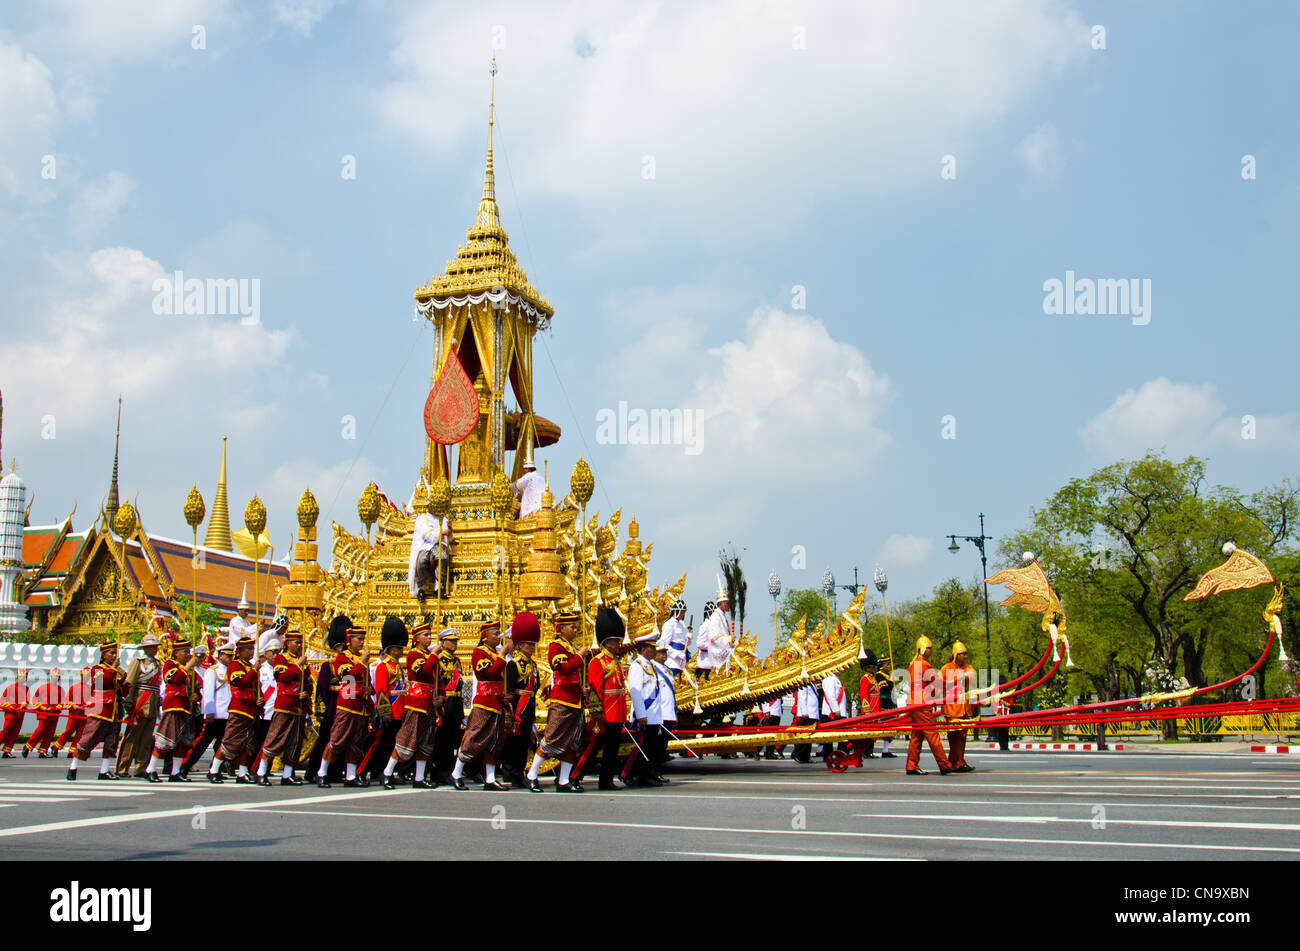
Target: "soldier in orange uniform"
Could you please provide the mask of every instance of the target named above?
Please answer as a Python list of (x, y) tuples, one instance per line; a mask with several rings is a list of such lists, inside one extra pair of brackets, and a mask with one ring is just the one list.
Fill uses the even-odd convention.
[(608, 608), (600, 608), (596, 618), (596, 634), (602, 650), (588, 664), (588, 683), (600, 699), (600, 737), (601, 761), (599, 777), (599, 789), (607, 791), (615, 791), (614, 779), (621, 766), (618, 750), (628, 712), (628, 695), (625, 676), (620, 660), (622, 642), (625, 632), (623, 621), (616, 612)]
[(91, 668), (87, 667), (81, 670), (76, 680), (67, 687), (63, 699), (67, 711), (68, 721), (63, 732), (53, 744), (55, 755), (67, 745), (69, 758), (75, 758), (75, 742), (83, 727), (86, 719), (85, 708), (87, 694), (86, 679)]
[(329, 765), (340, 757), (344, 758), (346, 768), (344, 786), (351, 788), (369, 787), (369, 782), (358, 775), (358, 767), (366, 752), (366, 742), (369, 734), (370, 680), (368, 667), (370, 655), (364, 646), (365, 630), (350, 627), (346, 632), (346, 649), (339, 651), (328, 667), (339, 686), (329, 741), (323, 753), (317, 776), (318, 788), (330, 788), (327, 778)]
[(276, 653), (271, 661), (272, 673), (275, 683), (275, 695), (271, 717), (257, 769), (257, 783), (262, 786), (272, 785), (268, 775), (271, 764), (277, 756), (283, 759), (281, 786), (300, 786), (304, 782), (293, 775), (300, 746), (303, 721), (307, 714), (311, 698), (309, 689), (310, 673), (307, 663), (301, 656), (302, 640), (301, 631), (286, 631), (284, 650)]
[(15, 683), (8, 685), (0, 693), (0, 706), (4, 711), (4, 720), (3, 727), (0, 731), (0, 755), (4, 758), (15, 758), (12, 749), (19, 736), (30, 698), (27, 686), (28, 672), (26, 668), (18, 668)]
[(927, 742), (938, 766), (941, 775), (945, 775), (952, 770), (943, 748), (936, 725), (933, 705), (937, 699), (937, 674), (928, 659), (933, 646), (927, 637), (921, 636), (917, 642), (917, 654), (909, 666), (910, 692), (909, 705), (926, 704), (910, 712), (913, 725), (906, 763), (906, 774), (911, 775), (925, 775), (926, 771), (920, 769), (919, 762), (922, 739)]
[(173, 761), (167, 782), (189, 782), (189, 778), (181, 775), (181, 769), (192, 737), (192, 717), (198, 690), (198, 678), (195, 672), (197, 660), (193, 655), (191, 641), (178, 635), (172, 635), (172, 656), (162, 664), (160, 678), (162, 694), (159, 719), (153, 735), (153, 751), (144, 776), (151, 782), (162, 782), (158, 772), (169, 755)]
[(381, 655), (373, 673), (375, 710), (380, 724), (380, 732), (370, 758), (368, 768), (371, 779), (380, 779), (393, 751), (404, 714), (407, 682), (403, 659), (410, 637), (407, 627), (399, 617), (388, 615), (381, 629)]
[(495, 771), (505, 740), (504, 720), (503, 716), (505, 655), (511, 651), (513, 644), (509, 636), (501, 637), (499, 623), (491, 622), (481, 627), (480, 644), (474, 649), (471, 659), (476, 685), (471, 709), (452, 775), (452, 786), (459, 790), (469, 789), (462, 777), (466, 765), (477, 756), (482, 756), (485, 769), (484, 791), (507, 791), (510, 787), (496, 780)]
[(58, 667), (49, 669), (47, 682), (38, 686), (30, 694), (30, 704), (37, 709), (37, 721), (36, 726), (23, 750), (24, 759), (33, 751), (38, 753), (39, 758), (53, 758), (55, 754), (49, 753), (49, 746), (56, 733), (56, 727), (60, 714), (60, 705), (62, 700), (60, 682), (60, 671)]
[(67, 780), (75, 781), (79, 762), (88, 760), (95, 747), (102, 744), (99, 780), (115, 780), (119, 778), (112, 770), (117, 752), (121, 700), (129, 689), (124, 671), (117, 667), (118, 645), (116, 640), (99, 644), (100, 661), (89, 669), (86, 682), (88, 697), (86, 708), (87, 719), (76, 744), (76, 756), (68, 769)]
[(244, 636), (235, 643), (236, 657), (227, 666), (227, 680), (230, 690), (227, 725), (219, 748), (214, 755), (208, 774), (208, 782), (218, 785), (224, 781), (220, 771), (222, 763), (227, 760), (237, 765), (236, 783), (251, 785), (254, 781), (248, 767), (251, 758), (250, 747), (254, 737), (255, 723), (260, 705), (260, 673), (252, 663), (257, 641), (252, 637)]
[(552, 673), (547, 706), (547, 719), (544, 732), (526, 776), (527, 789), (534, 793), (544, 792), (538, 780), (541, 766), (547, 757), (558, 758), (560, 762), (557, 784), (557, 792), (582, 792), (581, 787), (571, 782), (572, 768), (582, 752), (585, 721), (582, 691), (583, 672), (592, 652), (589, 647), (577, 648), (572, 640), (580, 631), (580, 619), (577, 614), (567, 613), (555, 617), (555, 637), (548, 647), (548, 664)]
[[(976, 675), (974, 669), (969, 666), (967, 649), (961, 641), (954, 642), (952, 660), (940, 670), (944, 694), (944, 715), (947, 720), (969, 719), (977, 714), (970, 695), (976, 688)], [(964, 756), (967, 729), (951, 729), (947, 732), (949, 757), (954, 772), (972, 772), (974, 768), (966, 763)]]
[(433, 753), (434, 708), (437, 698), (439, 670), (437, 659), (429, 651), (431, 640), (431, 625), (422, 622), (411, 633), (413, 645), (404, 658), (406, 686), (401, 723), (394, 741), (394, 747), (382, 772), (382, 781), (385, 789), (395, 789), (394, 774), (400, 764), (415, 759), (414, 789), (436, 789), (437, 782), (426, 779), (426, 772)]

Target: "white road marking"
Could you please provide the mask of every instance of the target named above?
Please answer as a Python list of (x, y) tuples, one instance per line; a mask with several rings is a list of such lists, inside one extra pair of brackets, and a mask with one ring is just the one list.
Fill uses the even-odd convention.
[(11, 805), (34, 803), (57, 803), (85, 801), (75, 797), (29, 796), (18, 796), (10, 794), (0, 794), (0, 801), (6, 801)]
[[(988, 816), (957, 814), (937, 815), (915, 814), (855, 814), (854, 818), (881, 819), (901, 819), (951, 822), (956, 821), (975, 821), (1013, 824), (1026, 823), (1034, 824), (1053, 823), (1091, 823), (1095, 821), (1092, 817), (1037, 817), (1015, 816)], [(1114, 819), (1107, 817), (1105, 825), (1124, 825), (1190, 828), (1232, 829), (1266, 831), (1300, 831), (1300, 824), (1241, 822), (1215, 822), (1180, 820)]]
[[(1051, 806), (1056, 804), (990, 799), (961, 800), (943, 799), (841, 797), (819, 797), (811, 799), (805, 795), (772, 794), (747, 796), (743, 795), (678, 793), (647, 793), (619, 792), (619, 798), (674, 799), (691, 799), (721, 801), (805, 801), (813, 803), (858, 803), (862, 804), (893, 803), (949, 805), (959, 804), (1014, 808)], [(1172, 795), (1145, 794), (1163, 799), (1181, 800), (1172, 802), (1114, 804), (1114, 808), (1148, 808), (1271, 811), (1296, 812), (1296, 806), (1268, 806), (1222, 805), (1181, 802), (1185, 798), (1212, 798), (1203, 796), (1191, 797)], [(1089, 793), (1089, 799), (1101, 798)], [(1248, 797), (1273, 799), (1280, 797)], [(1282, 798), (1300, 798), (1295, 796)]]
[[(1067, 783), (1001, 783), (973, 782), (945, 777), (936, 777), (930, 780), (919, 778), (870, 782), (825, 782), (764, 780), (673, 779), (685, 785), (705, 784), (710, 785), (790, 786), (830, 789), (842, 787), (870, 789), (892, 786), (920, 789), (928, 788), (1005, 789), (1016, 791), (1097, 789), (1121, 792), (1128, 789), (1170, 789), (1158, 783), (1133, 782), (1131, 778), (1115, 777), (1113, 782), (1095, 784), (1091, 782)], [(1197, 791), (1216, 790), (1250, 790), (1273, 789), (1300, 792), (1300, 784), (1268, 782), (1241, 784), (1220, 784), (1210, 785), (1202, 781), (1194, 787)], [(1112, 777), (1084, 776), (1082, 780), (1112, 779)]]
[[(536, 819), (510, 818), (506, 824), (610, 827), (625, 830), (648, 830), (733, 833), (747, 835), (782, 835), (839, 837), (861, 839), (889, 839), (912, 840), (933, 844), (937, 841), (933, 834), (880, 833), (852, 831), (770, 829), (693, 826), (593, 820)], [(1300, 854), (1300, 848), (1174, 843), (1134, 843), (1110, 841), (1016, 838), (996, 836), (962, 836), (944, 834), (942, 842), (977, 842), (1043, 845), (1065, 845), (1130, 849), (1160, 849)], [(299, 810), (291, 813), (265, 808), (251, 808), (247, 812), (273, 812), (282, 817), (297, 814), (319, 816), (414, 820), (412, 821), (490, 823), (498, 820), (492, 817), (464, 817), (387, 813), (343, 812), (320, 810)], [(944, 816), (946, 822), (952, 817)]]
[(836, 862), (847, 861), (874, 862), (914, 861), (924, 861), (918, 858), (875, 857), (863, 856), (820, 856), (779, 853), (742, 853), (683, 851), (665, 851), (664, 855), (675, 855), (755, 860), (760, 861), (832, 861)]

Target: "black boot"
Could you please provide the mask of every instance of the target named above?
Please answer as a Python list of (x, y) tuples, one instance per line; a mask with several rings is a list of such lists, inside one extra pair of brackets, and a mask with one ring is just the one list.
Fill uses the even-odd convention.
[(526, 778), (526, 784), (527, 788), (530, 793), (540, 793), (544, 791), (537, 779), (530, 778)]
[(160, 783), (163, 781), (156, 772), (148, 771), (144, 774), (149, 783)]

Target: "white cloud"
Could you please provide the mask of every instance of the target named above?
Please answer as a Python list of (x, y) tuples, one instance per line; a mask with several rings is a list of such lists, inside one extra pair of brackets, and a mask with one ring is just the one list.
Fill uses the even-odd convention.
[(342, 0), (274, 0), (273, 11), (277, 22), (286, 24), (303, 36), (310, 36), (312, 28), (324, 18)]
[[(504, 31), (497, 85), (497, 148), (507, 148), (514, 179), (523, 195), (550, 194), (575, 203), (594, 224), (593, 243), (609, 240), (600, 223), (637, 220), (641, 236), (685, 231), (695, 240), (716, 241), (779, 229), (812, 211), (814, 201), (843, 195), (890, 194), (916, 182), (937, 180), (940, 157), (958, 147), (1050, 77), (1083, 57), (1087, 49), (1087, 26), (1062, 4), (1011, 0), (993, 6), (962, 2), (823, 5), (792, 10), (786, 4), (737, 1), (702, 4), (596, 4), (573, 0), (566, 4), (505, 3), (492, 8), (426, 5), (410, 9), (399, 24), (392, 59), (400, 76), (380, 93), (380, 109), (388, 121), (440, 154), (484, 135), (488, 78), (483, 51), (498, 24)], [(643, 178), (646, 156), (654, 156), (655, 177)], [(798, 28), (807, 48), (797, 48)]]
[[(50, 58), (59, 55), (66, 57), (70, 70), (92, 68), (103, 63), (145, 59), (169, 55), (173, 60), (183, 56), (202, 56), (219, 43), (222, 29), (231, 26), (235, 19), (231, 0), (114, 0), (113, 4), (99, 0), (52, 0), (46, 5), (50, 15), (31, 36), (33, 48), (48, 50)], [(194, 26), (204, 26), (208, 50), (193, 50), (191, 44)]]
[(54, 193), (49, 181), (42, 179), (42, 156), (53, 153), (55, 132), (61, 119), (62, 111), (53, 86), (51, 71), (41, 60), (14, 44), (0, 42), (0, 131), (0, 187), (12, 197), (38, 200), (51, 198)]
[[(1226, 405), (1218, 398), (1216, 385), (1212, 383), (1197, 384), (1177, 383), (1161, 377), (1121, 393), (1109, 407), (1088, 421), (1079, 432), (1085, 446), (1090, 452), (1107, 457), (1136, 456), (1164, 448), (1173, 454), (1203, 453), (1222, 448), (1247, 449), (1300, 448), (1300, 416), (1294, 413), (1274, 414), (1228, 413)], [(1242, 438), (1248, 424), (1245, 415), (1253, 416), (1254, 438)]]
[(1066, 162), (1054, 126), (1044, 125), (1022, 139), (1016, 149), (1017, 156), (1033, 173), (1044, 180), (1053, 181), (1057, 179), (1065, 167)]
[(135, 182), (122, 172), (112, 171), (100, 181), (87, 183), (72, 202), (70, 207), (71, 231), (77, 238), (88, 239), (97, 234), (117, 213), (135, 190)]
[(876, 555), (873, 562), (889, 569), (899, 569), (917, 565), (930, 555), (933, 550), (933, 541), (925, 536), (901, 535), (893, 533), (884, 543)]

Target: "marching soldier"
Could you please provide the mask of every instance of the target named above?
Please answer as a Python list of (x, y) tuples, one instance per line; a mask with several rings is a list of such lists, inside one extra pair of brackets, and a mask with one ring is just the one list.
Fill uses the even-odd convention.
[(37, 725), (23, 749), (24, 759), (33, 751), (37, 752), (39, 758), (52, 758), (56, 755), (49, 751), (50, 744), (56, 734), (56, 728), (60, 713), (61, 700), (60, 671), (58, 667), (49, 669), (47, 682), (35, 688), (31, 693), (30, 702), (36, 709)]
[[(976, 714), (976, 709), (971, 700), (970, 692), (976, 690), (976, 675), (974, 669), (969, 665), (967, 648), (960, 640), (953, 644), (953, 659), (940, 670), (944, 693), (944, 716), (949, 721), (973, 718)], [(953, 771), (962, 773), (974, 771), (974, 767), (967, 764), (964, 757), (967, 735), (966, 728), (947, 730), (949, 757)]]
[[(776, 696), (762, 703), (760, 725), (769, 728), (779, 727), (783, 713), (783, 696)], [(770, 760), (784, 758), (783, 746), (770, 746), (764, 749), (762, 758)]]
[(439, 782), (450, 782), (455, 752), (459, 746), (464, 716), (462, 685), (463, 678), (457, 652), (459, 637), (458, 630), (446, 627), (439, 635), (439, 652), (436, 659), (438, 667), (438, 683), (435, 702), (438, 713), (438, 723), (434, 737), (433, 763)]
[(257, 783), (262, 786), (273, 785), (268, 774), (275, 757), (283, 759), (282, 775), (279, 786), (300, 786), (304, 782), (294, 776), (295, 758), (299, 752), (303, 725), (310, 701), (308, 689), (310, 674), (308, 667), (301, 655), (303, 637), (301, 631), (286, 631), (284, 649), (272, 656), (271, 667), (274, 683), (274, 695), (272, 713), (257, 769)]
[(581, 792), (582, 788), (571, 783), (572, 770), (582, 751), (585, 720), (582, 691), (583, 672), (592, 653), (589, 647), (577, 648), (571, 640), (580, 630), (580, 615), (566, 612), (555, 617), (555, 636), (548, 648), (548, 665), (552, 672), (547, 708), (547, 720), (544, 732), (526, 776), (527, 787), (532, 794), (544, 792), (538, 780), (542, 763), (549, 757), (558, 758), (560, 762), (557, 786), (559, 792)]
[(141, 638), (140, 651), (127, 668), (126, 679), (129, 691), (126, 701), (126, 729), (122, 737), (115, 772), (128, 777), (133, 762), (137, 770), (134, 775), (139, 778), (147, 772), (148, 754), (153, 749), (153, 735), (159, 708), (159, 676), (162, 664), (156, 659), (161, 641), (156, 634), (150, 633)]
[(4, 720), (3, 727), (0, 731), (0, 756), (6, 759), (15, 758), (12, 749), (18, 738), (24, 721), (29, 700), (27, 684), (28, 672), (27, 668), (19, 668), (16, 673), (16, 679), (14, 683), (5, 687), (0, 693), (0, 706), (4, 711)]
[(248, 768), (250, 745), (255, 735), (255, 723), (260, 705), (260, 673), (252, 664), (256, 643), (253, 637), (243, 636), (235, 644), (236, 657), (227, 665), (227, 680), (230, 691), (227, 724), (219, 747), (214, 756), (208, 772), (208, 782), (218, 785), (224, 781), (220, 771), (223, 762), (228, 761), (237, 767), (236, 783), (249, 784), (254, 782)]
[[(629, 784), (658, 787), (664, 784), (657, 776), (659, 745), (663, 723), (660, 693), (662, 686), (654, 668), (653, 659), (656, 646), (654, 633), (637, 640), (636, 645), (638, 652), (629, 665), (626, 677), (626, 690), (631, 702), (631, 713), (635, 727), (640, 735), (640, 747), (633, 750), (631, 766), (628, 772)], [(600, 790), (614, 790), (612, 783), (606, 787), (602, 768)]]
[(66, 779), (75, 782), (79, 762), (87, 761), (95, 747), (102, 744), (99, 780), (115, 780), (119, 778), (112, 770), (117, 750), (120, 708), (120, 702), (127, 690), (125, 672), (116, 666), (118, 655), (118, 644), (115, 640), (99, 644), (100, 661), (89, 669), (87, 692), (89, 696), (86, 710), (87, 718), (76, 745), (76, 756), (69, 767)]
[(52, 746), (56, 755), (66, 746), (68, 747), (67, 758), (75, 758), (76, 740), (80, 735), (86, 720), (85, 706), (87, 701), (88, 691), (86, 683), (88, 674), (91, 668), (87, 667), (81, 670), (78, 676), (68, 687), (64, 696), (64, 703), (67, 709), (67, 723), (64, 730)]
[(666, 750), (677, 721), (676, 695), (676, 682), (674, 673), (666, 665), (666, 649), (659, 645), (655, 654), (653, 665), (660, 682), (659, 704), (662, 729), (653, 775), (662, 782), (668, 781), (658, 770), (670, 757)]
[(513, 644), (509, 636), (502, 639), (498, 624), (484, 625), (480, 635), (480, 643), (474, 650), (471, 660), (475, 678), (475, 692), (470, 713), (452, 774), (452, 786), (459, 791), (468, 789), (462, 778), (465, 766), (478, 755), (482, 757), (485, 769), (484, 791), (507, 791), (509, 787), (497, 781), (495, 776), (496, 766), (505, 741), (503, 709), (505, 660), (503, 655), (510, 652)]
[(162, 782), (158, 771), (169, 756), (172, 762), (168, 782), (187, 782), (191, 781), (181, 771), (187, 749), (184, 738), (190, 727), (197, 690), (196, 659), (193, 655), (191, 642), (179, 635), (172, 635), (172, 655), (162, 666), (159, 678), (162, 692), (160, 717), (154, 732), (152, 754), (145, 773), (148, 782)]
[[(878, 659), (872, 650), (866, 649), (864, 658), (860, 662), (863, 673), (859, 686), (859, 694), (862, 714), (870, 714), (893, 708), (892, 683), (889, 677), (878, 669)], [(862, 758), (873, 758), (875, 738), (866, 738), (862, 742)], [(896, 755), (888, 751), (892, 739), (886, 736), (882, 744), (882, 758), (892, 758)]]
[[(820, 712), (820, 700), (816, 685), (806, 684), (798, 687), (794, 695), (794, 702), (792, 710), (793, 724), (797, 726), (810, 727), (819, 722)], [(795, 745), (790, 757), (793, 761), (808, 764), (811, 758), (812, 743), (799, 743)]]
[(906, 774), (911, 775), (925, 775), (926, 771), (920, 769), (919, 758), (923, 739), (928, 744), (942, 776), (953, 771), (944, 751), (935, 722), (934, 710), (936, 673), (928, 660), (932, 647), (930, 640), (923, 635), (917, 641), (917, 654), (909, 666), (910, 692), (909, 705), (925, 705), (911, 711), (911, 718), (913, 724), (906, 763)]
[(201, 675), (201, 713), (203, 717), (203, 726), (194, 744), (184, 758), (181, 775), (187, 776), (210, 746), (220, 749), (229, 718), (230, 688), (228, 680), (229, 666), (234, 659), (234, 646), (229, 644), (222, 644), (216, 652), (216, 661), (204, 669)]
[[(317, 739), (305, 765), (305, 771), (309, 778), (317, 773), (330, 738), (340, 684), (335, 676), (332, 658), (321, 663), (317, 669), (314, 688), (314, 710), (319, 724)], [(353, 625), (349, 616), (340, 614), (331, 620), (326, 639), (328, 649), (336, 653), (345, 646), (348, 631)]]
[[(373, 764), (370, 771), (372, 777), (378, 778), (389, 761), (404, 714), (404, 699), (407, 683), (402, 656), (410, 638), (407, 628), (400, 618), (387, 616), (381, 630), (381, 656), (374, 670), (374, 700), (376, 715), (380, 723), (380, 732), (371, 760)], [(384, 785), (389, 788), (387, 779)]]
[(436, 789), (437, 783), (426, 778), (426, 771), (433, 754), (433, 737), (435, 704), (438, 700), (439, 669), (437, 659), (428, 651), (431, 641), (431, 625), (422, 622), (411, 633), (413, 645), (404, 658), (404, 666), (407, 685), (403, 713), (392, 751), (382, 773), (384, 789), (395, 789), (394, 773), (400, 764), (415, 759), (414, 789)]
[(532, 655), (540, 639), (540, 625), (533, 612), (520, 612), (514, 618), (510, 634), (514, 649), (506, 667), (506, 697), (505, 724), (507, 736), (502, 756), (503, 777), (514, 786), (525, 786), (524, 770), (528, 749), (531, 744), (536, 710), (535, 703), (538, 679), (538, 671)]
[(610, 608), (599, 608), (596, 619), (596, 634), (601, 650), (588, 664), (588, 683), (600, 699), (599, 717), (601, 722), (599, 744), (601, 754), (599, 789), (608, 791), (616, 789), (614, 779), (619, 770), (618, 749), (628, 712), (627, 685), (620, 660), (621, 646), (625, 633), (623, 619)]
[(370, 783), (358, 774), (358, 767), (366, 752), (365, 742), (368, 737), (370, 697), (369, 680), (369, 651), (364, 648), (365, 634), (363, 629), (351, 628), (346, 631), (347, 647), (337, 653), (330, 666), (332, 673), (338, 684), (337, 698), (328, 743), (323, 753), (317, 777), (317, 786), (322, 789), (331, 788), (326, 778), (330, 764), (342, 757), (346, 765), (344, 787), (365, 788)]

